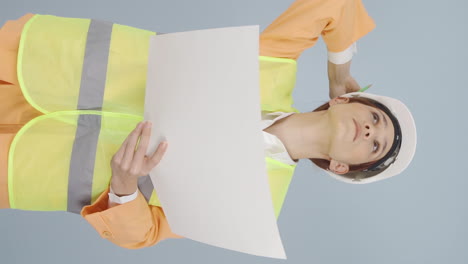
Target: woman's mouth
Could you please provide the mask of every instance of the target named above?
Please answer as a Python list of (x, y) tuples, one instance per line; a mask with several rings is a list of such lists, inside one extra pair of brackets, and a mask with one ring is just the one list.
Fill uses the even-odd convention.
[(358, 124), (354, 119), (353, 117), (353, 121), (355, 126), (355, 135), (353, 139), (353, 142), (357, 139), (361, 131), (361, 130)]

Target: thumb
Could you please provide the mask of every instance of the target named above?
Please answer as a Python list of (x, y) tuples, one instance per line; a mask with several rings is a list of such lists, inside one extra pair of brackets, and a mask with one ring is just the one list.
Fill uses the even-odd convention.
[(154, 168), (157, 164), (158, 165), (161, 160), (167, 149), (168, 144), (167, 141), (164, 141), (160, 143), (155, 151), (151, 156), (152, 157), (147, 157), (145, 167), (150, 170)]

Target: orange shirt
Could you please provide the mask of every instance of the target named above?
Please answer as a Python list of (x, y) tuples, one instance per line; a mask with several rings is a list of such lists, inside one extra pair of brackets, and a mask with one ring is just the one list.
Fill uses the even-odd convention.
[(34, 15), (28, 14), (15, 21), (8, 21), (0, 30), (0, 123), (0, 208), (9, 208), (7, 182), (7, 159), (9, 147), (18, 130), (29, 121), (42, 114), (34, 109), (24, 98), (18, 83), (16, 72), (17, 55), (20, 37), (21, 32), (25, 23)]
[[(360, 0), (297, 0), (260, 35), (260, 55), (286, 58), (297, 59), (304, 50), (314, 45), (320, 36), (322, 36), (330, 52), (339, 52), (344, 50), (375, 27)], [(92, 204), (83, 208), (81, 214), (98, 232), (101, 236), (120, 246), (127, 248), (139, 248), (153, 245), (166, 238), (181, 238), (172, 232), (161, 207), (148, 205), (143, 195), (139, 193), (136, 199), (127, 203), (108, 208), (108, 189)], [(1, 100), (0, 111), (0, 208), (8, 208), (8, 194), (6, 178), (7, 174), (7, 156), (9, 145), (15, 134), (26, 122), (41, 114), (30, 106), (23, 97), (16, 78), (16, 58), (20, 33), (24, 24), (32, 15), (28, 14), (16, 21), (8, 21), (0, 31), (0, 96)]]

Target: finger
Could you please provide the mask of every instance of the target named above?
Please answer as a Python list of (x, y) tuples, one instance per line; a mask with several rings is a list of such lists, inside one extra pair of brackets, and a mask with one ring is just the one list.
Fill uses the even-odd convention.
[(167, 149), (168, 145), (167, 141), (162, 141), (158, 146), (156, 150), (150, 158), (146, 160), (146, 162), (145, 166), (147, 171), (149, 171), (153, 169), (161, 160)]
[(113, 157), (113, 161), (119, 164), (122, 160), (126, 149), (127, 143), (128, 145), (128, 140), (129, 136), (127, 136), (123, 143), (122, 143), (120, 148), (118, 150), (114, 155)]
[(144, 122), (140, 122), (134, 130), (129, 134), (127, 143), (126, 148), (124, 152), (124, 156), (122, 162), (122, 167), (125, 168), (129, 168), (134, 156), (135, 150), (136, 145), (139, 137), (140, 137), (142, 129), (143, 123)]
[(126, 139), (122, 144), (120, 148), (118, 150), (114, 155), (112, 160), (117, 163), (119, 164), (122, 161), (125, 149), (126, 149), (127, 141)]
[(149, 122), (144, 125), (142, 129), (142, 133), (139, 144), (138, 145), (137, 150), (134, 155), (134, 158), (132, 166), (138, 166), (140, 169), (143, 163), (144, 159), (150, 139), (151, 135), (151, 123), (149, 123)]

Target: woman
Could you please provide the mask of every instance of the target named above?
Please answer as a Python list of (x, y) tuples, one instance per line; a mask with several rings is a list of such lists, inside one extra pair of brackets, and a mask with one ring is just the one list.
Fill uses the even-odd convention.
[[(263, 107), (263, 126), (266, 145), (267, 158), (278, 167), (275, 171), (290, 179), (298, 159), (307, 158), (312, 159), (334, 176), (349, 182), (363, 183), (373, 181), (396, 175), (408, 165), (414, 153), (414, 145), (409, 144), (415, 132), (411, 116), (404, 105), (390, 98), (360, 94), (347, 94), (342, 97), (335, 96), (358, 90), (358, 86), (349, 73), (351, 58), (356, 41), (373, 29), (374, 25), (359, 1), (312, 1), (298, 0), (261, 34), (260, 51), (266, 65), (282, 69), (274, 74), (270, 72), (266, 76), (279, 76), (287, 84), (267, 91), (261, 99), (268, 102), (269, 107)], [(140, 123), (124, 141), (112, 140), (118, 136), (111, 136), (109, 145), (122, 143), (118, 151), (103, 153), (114, 155), (111, 162), (112, 177), (109, 188), (93, 190), (93, 201), (83, 203), (69, 200), (68, 206), (80, 209), (83, 217), (105, 238), (122, 247), (137, 248), (153, 245), (166, 238), (181, 237), (171, 232), (162, 208), (151, 202), (154, 196), (145, 198), (138, 183), (161, 159), (168, 143), (161, 143), (155, 153), (150, 157), (145, 156), (151, 125)], [(27, 56), (28, 48), (43, 40), (35, 40), (31, 46), (27, 46), (25, 36), (32, 39), (32, 34), (19, 34), (27, 31), (32, 33), (37, 21), (37, 16), (28, 15), (5, 26), (1, 31), (4, 47), (1, 51), (2, 59), (0, 74), (2, 97), (10, 99), (2, 107), (2, 113), (9, 113), (1, 120), (1, 124), (19, 124), (2, 126), (2, 143), (0, 151), (2, 168), (8, 167), (8, 182), (6, 169), (0, 172), (0, 207), (22, 208), (13, 193), (25, 196), (27, 186), (18, 184), (18, 177), (13, 176), (20, 168), (14, 164), (25, 164), (28, 159), (21, 153), (18, 158), (10, 153), (20, 153), (21, 143), (20, 138), (25, 138), (24, 134), (32, 128), (37, 130), (28, 137), (34, 145), (41, 144), (37, 135), (51, 134), (48, 129), (41, 129), (37, 120), (54, 122), (58, 119), (49, 118), (43, 113), (55, 113), (56, 108), (46, 109), (33, 103), (38, 100), (30, 96), (45, 94), (41, 100), (48, 100), (56, 90), (46, 93), (47, 86), (53, 86), (62, 76), (45, 78), (40, 92), (32, 93), (27, 92), (29, 75), (45, 75), (36, 68), (29, 74), (25, 74), (31, 64), (24, 61), (36, 55), (37, 49)], [(314, 45), (321, 34), (329, 50), (329, 65), (330, 95), (335, 98), (329, 102), (329, 109), (310, 113), (297, 113), (291, 106), (290, 94), (295, 78), (295, 61), (303, 50)], [(122, 118), (114, 120), (111, 114), (98, 120), (86, 120), (92, 114), (75, 116), (71, 112), (60, 116), (60, 124), (45, 126), (61, 133), (53, 134), (58, 143), (69, 128), (67, 123), (94, 122), (102, 127), (100, 134), (122, 132), (118, 124), (132, 124)], [(281, 193), (273, 196), (278, 197), (278, 214), (285, 196), (289, 180), (277, 187)], [(105, 109), (106, 105), (100, 107), (84, 106), (79, 96), (77, 109), (91, 111)], [(79, 139), (74, 141), (73, 150), (79, 149), (86, 144), (80, 144), (79, 128), (71, 131)], [(77, 81), (58, 85), (65, 90), (77, 83), (87, 83), (88, 79), (82, 78)], [(120, 97), (117, 92), (112, 102), (122, 99), (123, 109), (127, 109), (128, 94)], [(99, 40), (105, 33), (89, 34), (78, 39), (92, 40), (95, 36)], [(40, 60), (41, 65), (55, 64), (55, 58), (46, 57)], [(92, 21), (88, 28), (106, 28), (106, 24)], [(26, 206), (22, 209), (48, 210), (48, 208)], [(109, 76), (109, 69), (103, 68), (108, 74), (104, 82), (114, 82)], [(34, 205), (31, 200), (41, 200), (40, 196), (29, 198), (28, 205)], [(46, 45), (45, 49), (61, 49), (61, 46)], [(35, 188), (47, 180), (42, 179), (36, 184), (27, 184)], [(44, 184), (47, 188), (47, 193), (60, 192)], [(91, 63), (94, 73), (101, 64)], [(96, 155), (96, 166), (101, 166), (100, 156)], [(81, 27), (81, 21), (74, 21), (72, 26)], [(376, 100), (355, 99), (356, 95)], [(73, 59), (60, 57), (58, 60), (67, 62)], [(21, 72), (16, 72), (17, 56)], [(76, 165), (71, 164), (67, 170), (81, 172), (72, 168)], [(126, 58), (123, 64), (129, 64), (133, 58)], [(109, 178), (103, 178), (104, 185), (108, 186)], [(128, 87), (135, 87), (134, 83), (124, 83)], [(73, 191), (66, 193), (69, 197), (75, 195)], [(50, 171), (59, 165), (51, 164)], [(36, 18), (36, 23), (25, 23)], [(63, 35), (72, 30), (65, 28)], [(45, 73), (50, 67), (42, 66)], [(22, 44), (18, 51), (20, 36)], [(280, 92), (285, 95), (278, 100)], [(54, 98), (53, 102), (63, 103)], [(14, 163), (21, 158), (25, 161)], [(88, 50), (84, 50), (86, 60)], [(121, 26), (120, 31), (128, 30)], [(265, 99), (266, 95), (275, 97)], [(67, 53), (73, 57), (76, 53)], [(34, 179), (27, 178), (28, 183)]]

